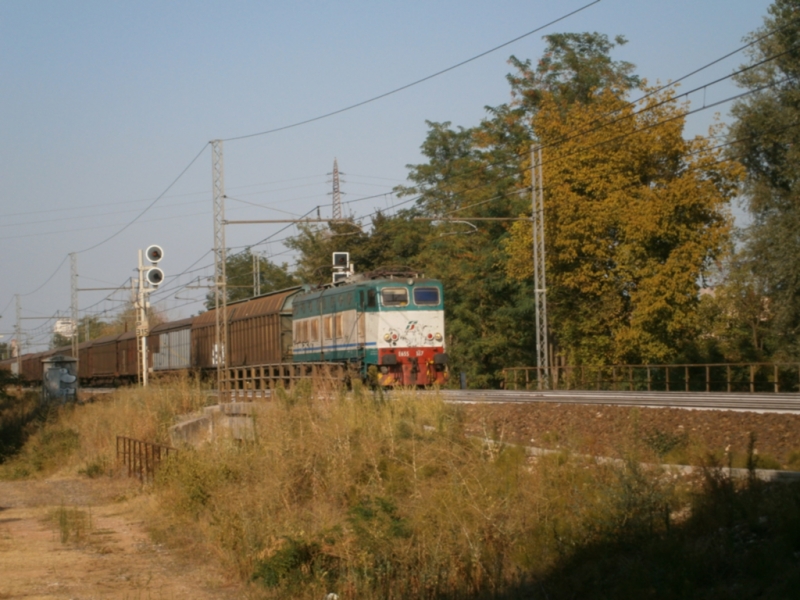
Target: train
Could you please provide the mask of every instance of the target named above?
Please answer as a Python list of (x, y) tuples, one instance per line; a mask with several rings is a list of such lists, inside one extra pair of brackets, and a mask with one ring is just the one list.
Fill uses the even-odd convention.
[[(365, 380), (384, 386), (428, 386), (446, 384), (448, 377), (444, 322), (444, 290), (441, 282), (412, 271), (385, 269), (362, 274), (346, 273), (321, 286), (300, 285), (227, 304), (228, 342), (222, 349), (216, 343), (216, 311), (209, 310), (194, 317), (163, 323), (153, 327), (148, 334), (148, 372), (154, 376), (179, 371), (193, 371), (203, 376), (215, 373), (224, 351), (228, 368), (293, 363), (336, 363)], [(78, 375), (81, 386), (114, 385), (136, 382), (140, 375), (136, 331), (127, 331), (121, 334), (107, 335), (78, 345)], [(0, 369), (18, 372), (22, 379), (33, 383), (43, 380), (42, 360), (59, 355), (72, 357), (72, 347), (64, 347), (0, 361)]]

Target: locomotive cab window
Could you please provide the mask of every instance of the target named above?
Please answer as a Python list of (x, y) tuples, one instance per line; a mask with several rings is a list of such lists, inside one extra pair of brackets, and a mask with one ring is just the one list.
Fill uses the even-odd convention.
[(408, 290), (405, 288), (385, 288), (381, 290), (381, 299), (383, 306), (391, 307), (394, 306), (408, 306)]
[(435, 287), (417, 287), (413, 289), (414, 301), (417, 306), (431, 305), (438, 305), (440, 301), (439, 298), (439, 290)]

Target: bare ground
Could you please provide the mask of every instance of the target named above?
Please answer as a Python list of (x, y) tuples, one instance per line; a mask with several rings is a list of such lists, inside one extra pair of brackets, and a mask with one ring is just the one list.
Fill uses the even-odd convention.
[[(0, 481), (0, 598), (48, 599), (53, 598), (85, 599), (210, 600), (245, 597), (237, 583), (226, 579), (219, 568), (199, 553), (191, 560), (169, 551), (151, 540), (145, 528), (143, 517), (152, 498), (137, 492), (137, 484), (127, 480), (104, 478), (95, 480), (71, 478), (54, 478), (45, 480)], [(76, 526), (76, 515), (83, 518), (82, 527)], [(62, 542), (64, 532), (70, 539)]]
[(465, 426), (467, 433), (524, 445), (552, 449), (568, 449), (600, 456), (620, 457), (635, 444), (654, 445), (678, 440), (699, 453), (714, 452), (720, 457), (726, 450), (739, 455), (746, 454), (751, 431), (755, 437), (755, 447), (761, 457), (770, 457), (785, 467), (800, 471), (800, 415), (751, 412), (624, 407), (607, 405), (592, 406), (568, 404), (532, 403), (528, 404), (484, 404), (462, 405)]

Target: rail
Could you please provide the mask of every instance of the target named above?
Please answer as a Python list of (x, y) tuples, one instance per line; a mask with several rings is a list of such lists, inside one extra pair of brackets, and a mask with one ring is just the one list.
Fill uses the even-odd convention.
[(269, 396), (272, 390), (279, 388), (290, 390), (301, 380), (310, 379), (314, 381), (334, 386), (343, 382), (348, 373), (347, 365), (335, 363), (315, 362), (317, 363), (279, 363), (253, 366), (231, 367), (227, 368), (227, 389), (230, 395), (230, 399), (234, 400), (238, 397), (256, 398)]
[[(550, 390), (621, 391), (748, 392), (800, 392), (800, 363), (709, 363), (705, 364), (654, 364), (646, 365), (566, 366), (562, 365), (549, 367)], [(503, 369), (505, 390), (538, 389), (543, 367), (514, 367)]]
[(152, 481), (156, 470), (161, 463), (163, 459), (178, 452), (175, 448), (122, 436), (116, 436), (116, 454), (118, 463), (126, 467), (129, 478), (135, 476), (143, 482)]

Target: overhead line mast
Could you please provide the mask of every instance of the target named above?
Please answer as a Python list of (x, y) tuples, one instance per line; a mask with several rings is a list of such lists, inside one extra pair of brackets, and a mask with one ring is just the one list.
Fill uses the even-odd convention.
[(532, 229), (534, 270), (534, 288), (536, 332), (536, 346), (538, 373), (537, 381), (539, 389), (550, 389), (547, 315), (545, 261), (544, 215), (542, 151), (541, 147), (531, 147)]
[(212, 176), (214, 232), (215, 280), (215, 311), (216, 323), (215, 358), (217, 370), (217, 383), (219, 399), (222, 402), (222, 395), (227, 386), (227, 344), (228, 338), (227, 305), (226, 254), (225, 229), (225, 205), (223, 146), (222, 140), (215, 140), (211, 142), (212, 148)]

